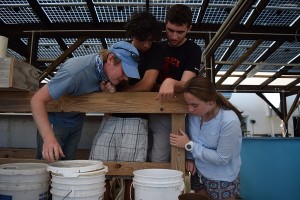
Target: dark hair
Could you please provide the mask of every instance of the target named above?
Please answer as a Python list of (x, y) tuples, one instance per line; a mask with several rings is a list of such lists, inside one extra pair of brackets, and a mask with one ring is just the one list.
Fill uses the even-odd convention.
[(146, 40), (149, 36), (151, 36), (153, 41), (160, 41), (162, 36), (162, 26), (157, 20), (154, 15), (148, 12), (142, 12), (138, 13), (134, 13), (131, 17), (130, 19), (125, 26), (127, 36), (130, 37), (134, 37), (138, 40), (142, 41)]
[(189, 93), (201, 100), (205, 102), (211, 101), (215, 101), (217, 105), (224, 109), (226, 109), (233, 110), (237, 115), (241, 122), (242, 121), (242, 117), (241, 112), (226, 99), (223, 95), (216, 91), (216, 90), (211, 80), (206, 77), (197, 76), (192, 78), (185, 84), (183, 92), (185, 93)]
[(185, 25), (190, 26), (192, 23), (192, 13), (189, 7), (185, 5), (181, 4), (176, 4), (172, 6), (171, 6), (169, 10), (167, 11), (166, 18), (166, 22), (169, 22), (173, 24), (180, 25)]

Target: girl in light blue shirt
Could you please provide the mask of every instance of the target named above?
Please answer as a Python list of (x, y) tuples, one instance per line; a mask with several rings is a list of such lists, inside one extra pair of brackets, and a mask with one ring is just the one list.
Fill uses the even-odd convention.
[(184, 97), (190, 113), (187, 125), (188, 135), (180, 129), (181, 135), (173, 134), (170, 135), (170, 141), (171, 145), (181, 148), (185, 148), (187, 152), (186, 157), (186, 169), (192, 174), (198, 173), (200, 182), (196, 192), (203, 194), (212, 199), (220, 199), (233, 200), (239, 193), (239, 173), (241, 165), (241, 159), (240, 154), (242, 139), (241, 121), (242, 117), (241, 112), (237, 109), (224, 97), (216, 91), (213, 84), (208, 78), (197, 76), (188, 81), (184, 88)]

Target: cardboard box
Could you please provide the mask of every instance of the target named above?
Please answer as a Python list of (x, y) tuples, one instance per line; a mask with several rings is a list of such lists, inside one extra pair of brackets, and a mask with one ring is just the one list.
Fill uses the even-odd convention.
[(6, 58), (0, 58), (0, 91), (18, 91), (22, 90), (27, 91), (35, 91), (39, 89), (39, 70), (37, 69), (33, 66), (16, 58), (12, 57), (8, 57)]

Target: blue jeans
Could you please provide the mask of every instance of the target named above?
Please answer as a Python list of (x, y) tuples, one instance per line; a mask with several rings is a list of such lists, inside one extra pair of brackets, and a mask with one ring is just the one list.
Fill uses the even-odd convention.
[[(53, 130), (55, 134), (55, 136), (59, 143), (62, 149), (65, 156), (65, 157), (61, 159), (66, 160), (73, 160), (75, 159), (77, 147), (79, 143), (83, 126), (83, 123), (76, 126), (70, 127), (61, 127), (53, 125)], [(42, 153), (43, 147), (43, 140), (39, 133), (39, 131), (37, 131), (37, 143), (36, 158), (39, 159), (43, 159)]]

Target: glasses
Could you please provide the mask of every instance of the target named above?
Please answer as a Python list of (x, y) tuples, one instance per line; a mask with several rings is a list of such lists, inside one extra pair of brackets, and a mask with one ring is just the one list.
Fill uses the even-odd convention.
[(131, 58), (136, 62), (139, 62), (140, 60), (140, 59), (139, 55), (132, 51), (121, 47), (116, 47), (113, 49), (121, 49), (126, 51), (130, 53)]

